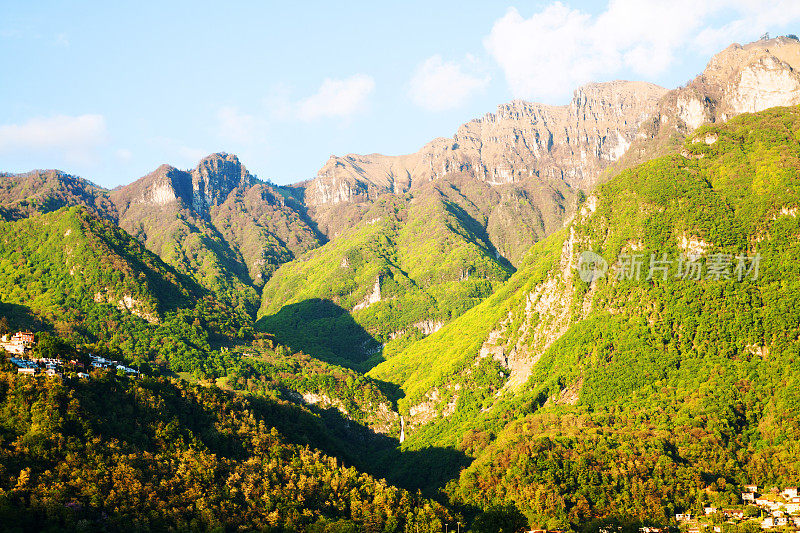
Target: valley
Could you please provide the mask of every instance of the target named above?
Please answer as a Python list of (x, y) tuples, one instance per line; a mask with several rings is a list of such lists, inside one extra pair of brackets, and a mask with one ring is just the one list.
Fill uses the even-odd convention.
[[(687, 85), (670, 90), (645, 82), (616, 81), (583, 85), (564, 106), (514, 100), (408, 155), (333, 155), (311, 179), (285, 186), (257, 178), (233, 153), (213, 153), (187, 171), (165, 164), (137, 180), (110, 190), (56, 169), (0, 174), (0, 335), (31, 331), (37, 342), (4, 340), (0, 363), (0, 527), (15, 531), (51, 530), (393, 532), (463, 530), (476, 531), (705, 531), (739, 533), (795, 527), (800, 510), (791, 491), (800, 478), (800, 43), (790, 35), (725, 48)], [(753, 485), (786, 493), (756, 504)], [(605, 269), (586, 278), (586, 257), (601, 259)]]

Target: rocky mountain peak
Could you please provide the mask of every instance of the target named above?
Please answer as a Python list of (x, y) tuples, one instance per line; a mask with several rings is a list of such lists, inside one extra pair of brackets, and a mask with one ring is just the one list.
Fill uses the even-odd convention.
[(155, 170), (131, 184), (120, 188), (112, 192), (114, 202), (127, 208), (130, 204), (147, 204), (159, 206), (177, 202), (191, 208), (200, 216), (207, 217), (210, 209), (223, 203), (234, 190), (248, 188), (256, 182), (255, 178), (249, 174), (236, 155), (217, 152), (206, 157), (192, 171), (184, 171), (164, 163)]
[(678, 131), (685, 134), (706, 122), (724, 121), (737, 114), (758, 111), (775, 106), (800, 104), (800, 41), (793, 35), (741, 45), (733, 44), (713, 57), (704, 72), (685, 86), (671, 91), (647, 82), (620, 80), (602, 83), (591, 83), (578, 88), (568, 105), (554, 106), (518, 100), (498, 106), (497, 110), (462, 125), (451, 139), (434, 139), (413, 155), (385, 156), (379, 154), (332, 157), (305, 188), (305, 199), (309, 206), (370, 201), (382, 194), (404, 192), (449, 174), (464, 173), (493, 186), (534, 180), (563, 182), (573, 188), (590, 189), (596, 185), (606, 167), (621, 158), (635, 141), (648, 139), (666, 131)]
[(800, 64), (800, 41), (794, 36), (783, 36), (775, 38), (757, 41), (742, 45), (735, 43), (713, 56), (703, 73), (704, 77), (714, 77), (722, 79), (729, 79), (753, 63), (764, 62), (765, 59), (769, 64), (775, 60), (783, 62), (796, 70)]
[(153, 171), (136, 181), (130, 184), (111, 191), (110, 197), (122, 212), (132, 205), (139, 204), (161, 206), (176, 202), (181, 202), (190, 206), (192, 200), (191, 177), (188, 172), (183, 171), (167, 164), (162, 164)]
[(212, 207), (222, 204), (232, 192), (239, 187), (246, 188), (254, 184), (255, 180), (241, 163), (236, 155), (224, 153), (215, 153), (204, 158), (192, 172), (193, 206), (198, 213), (205, 213)]
[[(673, 90), (662, 102), (660, 113), (662, 123), (690, 131), (707, 122), (721, 122), (741, 113), (761, 111), (770, 107), (800, 104), (800, 41), (795, 37), (791, 36), (758, 41), (743, 45), (733, 44), (713, 57), (703, 72), (684, 87)], [(673, 117), (679, 119), (679, 124), (673, 124)]]
[(645, 82), (614, 81), (587, 85), (577, 90), (571, 103), (559, 107), (518, 100), (498, 106), (497, 111), (463, 124), (452, 138), (436, 138), (416, 153), (402, 156), (386, 156), (378, 154), (331, 157), (306, 188), (305, 200), (310, 206), (368, 201), (384, 193), (401, 193), (450, 174), (465, 173), (493, 186), (521, 182), (531, 179), (559, 180), (573, 187), (589, 188), (605, 166), (619, 157), (635, 138), (638, 126), (668, 90)]

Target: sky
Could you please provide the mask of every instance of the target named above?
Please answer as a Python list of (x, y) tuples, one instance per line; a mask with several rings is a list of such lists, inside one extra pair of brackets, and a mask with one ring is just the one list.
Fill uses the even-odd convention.
[(747, 43), (763, 35), (800, 34), (800, 1), (761, 2), (749, 0), (613, 0), (609, 2), (491, 1), (377, 1), (118, 2), (0, 0), (0, 171), (22, 172), (38, 168), (56, 168), (110, 188), (134, 181), (164, 163), (192, 169), (203, 156), (220, 151), (237, 154), (251, 173), (282, 185), (312, 178), (331, 155), (375, 152), (393, 155), (414, 152), (435, 137), (452, 137), (460, 124), (495, 110), (497, 106), (516, 98), (553, 104), (568, 104), (575, 88), (588, 82), (621, 79), (645, 80), (673, 89), (699, 74), (712, 55), (734, 42)]

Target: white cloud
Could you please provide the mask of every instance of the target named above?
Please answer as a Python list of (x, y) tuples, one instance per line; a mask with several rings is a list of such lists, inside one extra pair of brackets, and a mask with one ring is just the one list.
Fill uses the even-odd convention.
[[(440, 55), (434, 55), (418, 66), (409, 84), (409, 95), (414, 103), (428, 110), (439, 111), (457, 108), (464, 104), (476, 93), (484, 89), (488, 84), (490, 80), (489, 76), (482, 77), (464, 71), (462, 64), (454, 61), (444, 61)], [(475, 61), (471, 56), (467, 56), (466, 62), (472, 65)]]
[(19, 152), (28, 152), (40, 155), (63, 157), (67, 162), (88, 163), (96, 159), (95, 149), (106, 142), (108, 138), (105, 119), (102, 115), (87, 114), (78, 116), (59, 115), (45, 118), (33, 118), (21, 124), (12, 124), (0, 125), (0, 153)]
[[(576, 86), (601, 78), (607, 79), (626, 71), (649, 79), (664, 73), (674, 64), (676, 56), (688, 49), (707, 54), (720, 49), (737, 40), (749, 41), (774, 28), (784, 27), (800, 19), (800, 2), (780, 0), (769, 5), (755, 0), (714, 0), (703, 2), (692, 0), (611, 0), (600, 14), (592, 15), (556, 1), (526, 19), (514, 7), (495, 22), (490, 33), (484, 40), (484, 47), (500, 66), (515, 97), (556, 100), (568, 97)], [(721, 19), (725, 20), (722, 26), (713, 26)]]
[(315, 94), (302, 100), (297, 104), (298, 116), (301, 120), (312, 121), (321, 118), (347, 118), (364, 109), (367, 103), (368, 98), (373, 91), (375, 86), (374, 78), (365, 74), (356, 74), (344, 79), (325, 79)]
[(252, 115), (244, 113), (233, 107), (223, 107), (217, 112), (218, 126), (218, 132), (221, 138), (236, 143), (251, 143), (260, 139), (262, 130), (264, 126)]

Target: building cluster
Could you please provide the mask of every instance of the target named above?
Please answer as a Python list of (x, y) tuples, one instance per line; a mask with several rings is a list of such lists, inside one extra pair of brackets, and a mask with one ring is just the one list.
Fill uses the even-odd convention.
[(29, 351), (34, 345), (34, 333), (27, 331), (23, 332), (17, 332), (12, 335), (4, 334), (0, 340), (0, 345), (7, 353), (18, 355), (23, 355)]
[(757, 485), (745, 485), (742, 495), (743, 506), (753, 506), (758, 508), (758, 516), (754, 516), (751, 511), (746, 518), (744, 509), (728, 508), (719, 508), (711, 506), (703, 508), (703, 516), (699, 517), (689, 513), (681, 513), (674, 515), (677, 521), (687, 527), (687, 533), (699, 533), (706, 529), (718, 533), (722, 533), (722, 527), (708, 522), (715, 516), (720, 517), (729, 522), (738, 522), (746, 519), (757, 520), (763, 530), (782, 529), (800, 529), (800, 498), (797, 487), (787, 487), (782, 491), (773, 488), (769, 494), (759, 494)]
[(101, 369), (106, 368), (120, 370), (129, 375), (138, 375), (139, 371), (130, 367), (121, 364), (115, 361), (106, 359), (101, 357), (90, 354), (91, 366), (95, 369)]
[(742, 493), (743, 502), (756, 506), (761, 510), (762, 518), (761, 525), (762, 529), (793, 527), (800, 528), (800, 498), (797, 487), (786, 487), (782, 492), (775, 491), (768, 494), (758, 494), (758, 487), (754, 485), (745, 486), (746, 492)]
[[(77, 372), (78, 378), (88, 378), (87, 367), (84, 363), (76, 359), (66, 360), (55, 358), (35, 358), (27, 355), (35, 344), (35, 335), (30, 332), (18, 332), (12, 336), (4, 335), (0, 341), (0, 346), (10, 353), (22, 357), (10, 357), (10, 362), (16, 367), (19, 374), (34, 376), (43, 375), (50, 377), (63, 377), (65, 369)], [(91, 369), (109, 369), (122, 371), (127, 375), (138, 376), (138, 371), (114, 361), (90, 354), (89, 355)]]

